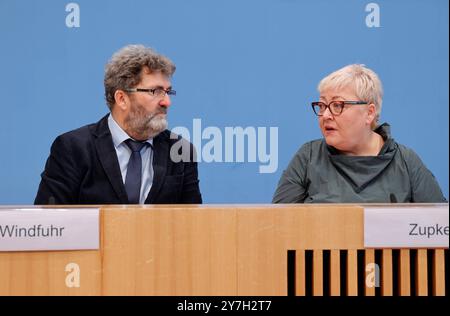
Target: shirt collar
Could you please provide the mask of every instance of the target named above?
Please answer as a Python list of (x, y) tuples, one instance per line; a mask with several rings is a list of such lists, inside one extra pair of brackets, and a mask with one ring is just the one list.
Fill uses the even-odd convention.
[[(118, 124), (114, 119), (111, 113), (110, 112), (108, 119), (108, 126), (111, 133), (114, 146), (117, 148), (126, 140), (130, 138), (131, 138)], [(147, 142), (152, 145), (153, 145), (153, 138), (151, 138), (146, 141)]]

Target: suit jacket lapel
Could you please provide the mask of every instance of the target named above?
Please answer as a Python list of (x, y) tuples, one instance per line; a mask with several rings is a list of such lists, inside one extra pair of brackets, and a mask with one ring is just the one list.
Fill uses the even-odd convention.
[(108, 115), (105, 115), (94, 127), (93, 133), (95, 146), (100, 162), (113, 188), (119, 198), (121, 204), (128, 204), (128, 197), (124, 186), (116, 152), (113, 143), (110, 131), (109, 130), (107, 121)]
[(161, 189), (164, 179), (166, 175), (168, 159), (169, 159), (169, 143), (164, 139), (165, 133), (163, 132), (154, 138), (153, 146), (154, 150), (153, 155), (153, 167), (154, 173), (152, 186), (148, 196), (145, 202), (147, 204), (155, 203), (154, 202)]

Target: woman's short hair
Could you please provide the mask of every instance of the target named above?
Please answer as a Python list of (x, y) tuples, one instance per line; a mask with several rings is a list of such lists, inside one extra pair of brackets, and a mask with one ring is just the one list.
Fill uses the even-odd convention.
[(129, 45), (124, 47), (115, 53), (105, 67), (104, 85), (105, 89), (105, 97), (109, 108), (111, 109), (115, 103), (114, 93), (119, 89), (125, 89), (134, 87), (142, 80), (141, 76), (143, 68), (148, 68), (150, 73), (159, 72), (170, 78), (174, 73), (176, 68), (172, 61), (166, 57), (157, 53), (153, 49), (140, 45)]
[(375, 105), (377, 114), (372, 127), (373, 129), (377, 126), (381, 111), (382, 105), (383, 90), (381, 82), (377, 74), (363, 64), (350, 64), (330, 74), (321, 80), (318, 86), (319, 94), (324, 90), (329, 88), (337, 90), (351, 87), (355, 89), (356, 96), (362, 101), (369, 103), (373, 103)]

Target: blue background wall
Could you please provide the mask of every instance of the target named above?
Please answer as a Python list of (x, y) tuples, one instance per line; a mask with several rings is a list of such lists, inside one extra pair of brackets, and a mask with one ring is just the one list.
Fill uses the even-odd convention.
[(192, 130), (193, 118), (201, 119), (202, 127), (215, 126), (223, 131), (225, 127), (278, 127), (278, 170), (274, 173), (259, 173), (259, 162), (229, 163), (199, 163), (202, 194), (206, 203), (265, 203), (270, 201), (282, 171), (300, 145), (309, 140), (321, 137), (317, 121), (308, 104), (318, 98), (316, 87), (321, 78), (346, 64), (363, 63), (377, 72), (382, 80), (385, 92), (381, 121), (390, 122), (395, 140), (414, 149), (436, 177), (447, 198), (449, 190), (448, 179), (449, 154), (448, 139), (449, 77), (448, 0), (412, 0), (374, 1), (380, 7), (380, 27), (367, 27), (365, 6), (371, 1), (349, 0), (176, 0), (154, 1), (134, 0), (74, 1), (80, 7), (80, 27), (66, 27), (66, 5), (71, 1), (55, 0), (38, 1), (0, 0), (0, 104), (1, 108), (0, 125), (0, 204), (32, 204), (51, 143), (61, 133), (95, 121), (108, 112), (103, 95), (103, 73), (105, 64), (116, 50), (129, 43), (139, 43), (152, 47), (171, 58), (178, 66), (172, 83), (178, 93), (169, 112), (169, 126), (183, 126)]

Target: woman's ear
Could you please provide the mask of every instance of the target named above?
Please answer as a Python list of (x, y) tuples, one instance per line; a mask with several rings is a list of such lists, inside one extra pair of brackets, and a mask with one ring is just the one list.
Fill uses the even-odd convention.
[(377, 118), (377, 112), (375, 104), (371, 103), (369, 105), (368, 103), (367, 120), (368, 121), (366, 121), (368, 125), (373, 125), (373, 123)]

